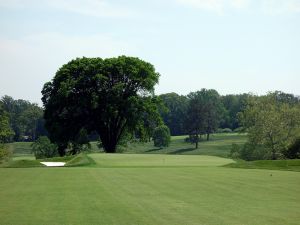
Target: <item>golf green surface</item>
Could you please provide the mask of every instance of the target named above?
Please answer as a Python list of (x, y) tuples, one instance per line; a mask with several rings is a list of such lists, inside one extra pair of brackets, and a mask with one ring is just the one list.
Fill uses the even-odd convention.
[(300, 223), (300, 172), (286, 171), (228, 168), (221, 166), (232, 162), (233, 160), (211, 156), (160, 155), (156, 154), (147, 155), (139, 154), (89, 154), (96, 164), (85, 167), (53, 168), (0, 168), (0, 224), (14, 224), (19, 225), (85, 224), (166, 224), (229, 225), (285, 225), (295, 225)]

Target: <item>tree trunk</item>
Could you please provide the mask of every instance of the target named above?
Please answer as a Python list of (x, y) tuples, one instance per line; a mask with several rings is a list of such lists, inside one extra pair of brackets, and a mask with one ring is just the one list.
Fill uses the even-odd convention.
[(196, 149), (198, 149), (198, 140), (196, 140)]
[(65, 156), (66, 152), (65, 150), (67, 147), (67, 145), (65, 144), (58, 144), (58, 152), (61, 157), (64, 156)]
[(103, 136), (101, 137), (100, 135), (104, 151), (107, 153), (116, 153), (117, 142), (116, 140), (112, 140), (107, 137), (108, 136), (103, 137)]
[(276, 160), (277, 159), (276, 154), (276, 152), (274, 148), (272, 148), (272, 160)]
[(210, 135), (210, 133), (207, 133), (207, 141), (209, 141)]

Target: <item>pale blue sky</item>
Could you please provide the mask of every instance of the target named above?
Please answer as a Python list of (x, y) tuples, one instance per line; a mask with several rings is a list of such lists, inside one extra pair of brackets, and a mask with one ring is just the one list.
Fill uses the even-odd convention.
[(279, 90), (300, 95), (300, 0), (155, 0), (149, 1), (101, 0), (0, 0), (0, 96), (7, 94), (17, 98), (21, 98), (40, 103), (42, 85), (51, 79), (60, 66), (77, 57), (112, 57), (120, 55), (136, 56), (152, 63), (161, 75), (160, 82), (156, 89), (157, 94), (172, 92), (184, 94), (204, 88), (214, 88), (221, 94), (252, 92), (258, 94), (264, 94), (269, 91)]

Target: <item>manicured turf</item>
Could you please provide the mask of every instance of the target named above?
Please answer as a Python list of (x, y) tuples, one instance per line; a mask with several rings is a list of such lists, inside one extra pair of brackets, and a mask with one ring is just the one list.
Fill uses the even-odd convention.
[(220, 167), (232, 161), (229, 159), (204, 156), (152, 155), (118, 154), (114, 155), (106, 154), (91, 154), (90, 156), (96, 164), (85, 167), (53, 168), (0, 168), (0, 224), (87, 224), (172, 224), (239, 225), (243, 224), (256, 225), (294, 225), (299, 224), (300, 216), (300, 173), (287, 171), (253, 170)]

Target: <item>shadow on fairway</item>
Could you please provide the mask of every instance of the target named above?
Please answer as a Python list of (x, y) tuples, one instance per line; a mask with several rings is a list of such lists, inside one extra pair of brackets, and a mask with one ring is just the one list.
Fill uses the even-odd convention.
[(154, 152), (162, 150), (161, 148), (152, 148), (154, 149), (150, 149), (144, 152)]
[(184, 149), (179, 149), (169, 153), (170, 154), (180, 154), (188, 152), (195, 150), (195, 148), (182, 148)]

